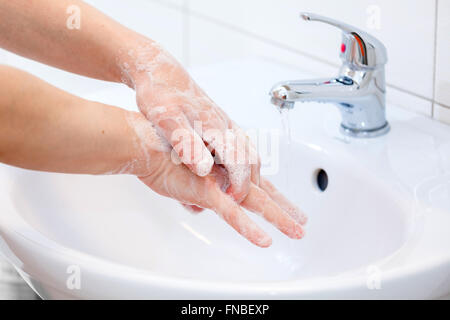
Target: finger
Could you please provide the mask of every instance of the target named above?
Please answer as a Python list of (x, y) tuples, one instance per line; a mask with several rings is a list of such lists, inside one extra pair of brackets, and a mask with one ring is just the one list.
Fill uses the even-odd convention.
[(227, 171), (230, 185), (226, 192), (229, 194), (239, 203), (246, 197), (249, 191), (251, 179), (251, 167), (248, 160), (248, 145), (245, 137), (235, 134), (234, 130), (226, 130), (223, 140), (217, 139), (212, 139), (212, 145), (215, 149), (216, 161), (223, 165)]
[(168, 107), (154, 107), (147, 115), (150, 121), (155, 124), (162, 134), (172, 146), (182, 163), (189, 167), (195, 174), (202, 177), (209, 174), (214, 163), (214, 159), (198, 134), (192, 128), (187, 118), (177, 106), (172, 106)]
[(302, 225), (306, 224), (308, 219), (306, 215), (295, 205), (288, 200), (284, 195), (275, 188), (275, 186), (266, 179), (261, 176), (260, 183), (260, 188), (264, 190), (270, 197), (274, 201), (296, 221)]
[(193, 214), (198, 214), (205, 210), (204, 209), (195, 205), (190, 205), (181, 203), (181, 204), (185, 209)]
[[(238, 128), (237, 130), (239, 130), (246, 138), (248, 146), (248, 155), (249, 163), (251, 167), (251, 182), (257, 186), (259, 186), (260, 182), (260, 177), (261, 161), (256, 148), (249, 138), (242, 130), (243, 129)], [(232, 125), (236, 128), (235, 124)]]
[(230, 120), (229, 123), (231, 129), (236, 136), (237, 146), (238, 150), (237, 151), (239, 163), (243, 162), (250, 167), (250, 182), (258, 186), (260, 182), (260, 174), (261, 162), (256, 148), (251, 141), (248, 135), (234, 122)]
[(301, 239), (304, 235), (304, 231), (301, 225), (297, 222), (273, 200), (269, 196), (264, 190), (252, 184), (248, 195), (241, 205), (248, 210), (261, 215), (266, 220), (272, 224), (289, 237), (295, 239)]
[(260, 174), (261, 162), (258, 156), (255, 164), (251, 164), (251, 182), (257, 186), (261, 185), (260, 184)]
[(216, 163), (224, 166), (228, 172), (228, 176), (230, 185), (227, 191), (238, 203), (244, 199), (248, 192), (250, 183), (251, 169), (249, 162), (247, 139), (246, 135), (240, 133), (236, 134), (231, 122), (223, 111), (208, 100), (202, 101), (196, 106), (198, 110), (194, 113), (192, 107), (187, 109), (187, 104), (183, 104), (183, 111), (187, 116), (194, 128), (215, 155), (215, 159)]
[(229, 177), (230, 184), (226, 192), (227, 194), (231, 195), (236, 202), (241, 203), (246, 197), (249, 191), (250, 187), (250, 173), (251, 171), (248, 166), (240, 165), (234, 165), (230, 164), (228, 165), (224, 165), (227, 170)]
[(261, 229), (247, 216), (236, 202), (229, 196), (221, 192), (218, 192), (211, 209), (213, 210), (241, 235), (254, 244), (263, 248), (269, 247), (272, 243), (270, 236)]

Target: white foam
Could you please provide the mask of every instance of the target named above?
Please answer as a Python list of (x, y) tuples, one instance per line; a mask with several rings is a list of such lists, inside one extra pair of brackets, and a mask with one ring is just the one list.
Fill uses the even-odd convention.
[(203, 177), (209, 174), (214, 164), (214, 160), (211, 155), (208, 157), (203, 157), (200, 161), (196, 163), (196, 171), (199, 176)]

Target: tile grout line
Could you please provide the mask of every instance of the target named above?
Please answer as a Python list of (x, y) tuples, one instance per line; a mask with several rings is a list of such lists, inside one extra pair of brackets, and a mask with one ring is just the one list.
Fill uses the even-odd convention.
[[(191, 10), (191, 15), (193, 16), (221, 26), (266, 43), (293, 53), (298, 54), (318, 62), (323, 63), (329, 66), (337, 67), (338, 69), (339, 66), (327, 60), (319, 58), (313, 55), (297, 49), (295, 49), (284, 44), (277, 42), (254, 33), (229, 24)], [(415, 97), (429, 102), (433, 102), (433, 99), (420, 95), (416, 93), (392, 84), (387, 83), (387, 86), (397, 90), (411, 95)]]
[(182, 38), (182, 42), (183, 58), (185, 66), (188, 67), (190, 66), (190, 19), (189, 0), (183, 0), (182, 13), (183, 24)]
[[(237, 32), (244, 35), (261, 41), (282, 49), (298, 54), (305, 56), (314, 60), (325, 64), (331, 66), (336, 67), (335, 64), (325, 59), (317, 58), (315, 55), (307, 53), (303, 51), (295, 49), (286, 45), (267, 38), (247, 30), (243, 29), (231, 24), (218, 20), (207, 15), (205, 15), (195, 11), (189, 10), (189, 15), (212, 23)], [(183, 11), (183, 8), (179, 6), (172, 3), (168, 3), (161, 0), (150, 0), (152, 1), (165, 6), (171, 9), (175, 10), (179, 10)]]
[(450, 105), (445, 104), (440, 102), (436, 100), (437, 72), (438, 63), (437, 59), (438, 45), (438, 29), (439, 5), (439, 0), (434, 0), (436, 1), (435, 12), (435, 31), (434, 44), (435, 48), (434, 48), (433, 75), (433, 105), (432, 114), (434, 118), (434, 115), (435, 109), (437, 105), (441, 106), (445, 108), (450, 109)]
[[(225, 22), (195, 11), (189, 10), (188, 15), (192, 16), (223, 27), (252, 38), (261, 41), (265, 43), (290, 52), (301, 55), (305, 57), (324, 64), (335, 67), (339, 67), (339, 66), (325, 59), (318, 58), (312, 54), (290, 47), (282, 43), (264, 37), (260, 35)], [(389, 83), (385, 84), (389, 87), (402, 92), (408, 94), (412, 96), (432, 103), (432, 115), (433, 117), (434, 95), (433, 91), (433, 97), (429, 98), (408, 90)], [(183, 10), (180, 6), (160, 0), (151, 0), (172, 9), (177, 10)], [(450, 108), (450, 106), (443, 106)], [(436, 12), (437, 14), (437, 7)]]
[(291, 47), (282, 43), (273, 40), (265, 37), (253, 32), (243, 29), (239, 27), (211, 17), (191, 10), (190, 14), (195, 17), (231, 30), (246, 36), (260, 41), (273, 46), (293, 53), (298, 54), (330, 66), (336, 67), (337, 65), (323, 58), (319, 58), (313, 54), (308, 53)]
[(432, 86), (433, 90), (432, 95), (432, 115), (431, 113), (432, 118), (434, 118), (436, 105), (436, 86), (437, 64), (437, 44), (438, 22), (438, 6), (439, 0), (435, 0), (435, 11), (434, 32), (434, 42), (433, 63), (433, 73)]

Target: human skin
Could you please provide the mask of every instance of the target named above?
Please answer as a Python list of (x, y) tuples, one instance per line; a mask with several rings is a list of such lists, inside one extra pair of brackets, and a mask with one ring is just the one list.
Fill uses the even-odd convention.
[(27, 169), (53, 172), (87, 174), (129, 174), (137, 176), (142, 182), (159, 194), (170, 197), (194, 208), (206, 208), (214, 211), (239, 233), (257, 246), (268, 247), (272, 241), (270, 236), (262, 230), (244, 213), (243, 208), (261, 215), (289, 237), (299, 240), (304, 234), (302, 224), (306, 223), (306, 219), (299, 209), (282, 196), (266, 179), (261, 178), (259, 186), (251, 183), (247, 197), (239, 204), (225, 191), (229, 182), (225, 167), (215, 164), (211, 173), (203, 177), (196, 175), (183, 164), (177, 164), (172, 161), (172, 148), (141, 113), (127, 111), (123, 109), (79, 98), (56, 88), (29, 74), (7, 66), (0, 65), (0, 162)]
[[(238, 202), (243, 201), (250, 189), (251, 184), (259, 185), (260, 173), (260, 162), (253, 147), (245, 135), (191, 78), (179, 63), (154, 41), (143, 36), (121, 25), (87, 4), (78, 0), (41, 0), (37, 1), (23, 0), (0, 0), (0, 47), (32, 59), (75, 73), (98, 79), (123, 83), (135, 90), (137, 103), (141, 111), (173, 148), (182, 162), (198, 176), (205, 176), (210, 173), (215, 161), (221, 163), (225, 169), (230, 183), (226, 191)], [(81, 24), (79, 29), (71, 29), (66, 26), (68, 15), (66, 9), (75, 5), (80, 9)], [(202, 131), (195, 127), (195, 122), (201, 123)], [(223, 136), (232, 136), (225, 142)]]

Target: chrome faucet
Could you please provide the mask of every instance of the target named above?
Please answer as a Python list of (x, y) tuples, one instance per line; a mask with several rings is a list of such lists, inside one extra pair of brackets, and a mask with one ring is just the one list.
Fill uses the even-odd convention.
[(385, 46), (377, 39), (365, 32), (346, 24), (325, 17), (310, 13), (301, 13), (300, 17), (307, 21), (317, 21), (329, 24), (342, 30), (342, 40), (340, 57), (343, 63), (337, 77), (326, 79), (321, 79), (290, 81), (279, 82), (272, 88), (270, 93), (272, 103), (280, 108), (293, 108), (296, 102), (329, 102), (337, 105), (342, 115), (341, 130), (345, 135), (363, 138), (376, 137), (387, 133), (390, 128), (385, 115), (385, 73), (384, 68), (387, 61), (387, 54)]

